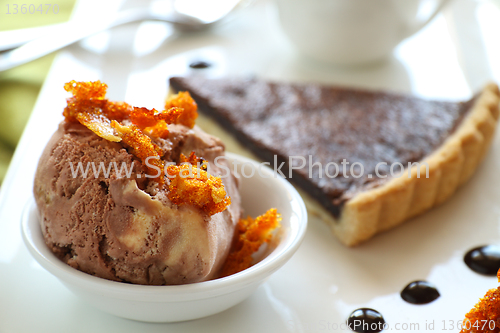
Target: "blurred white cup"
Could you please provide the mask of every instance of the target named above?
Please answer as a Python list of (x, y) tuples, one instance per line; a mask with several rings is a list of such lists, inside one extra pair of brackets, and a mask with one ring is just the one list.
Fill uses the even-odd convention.
[(340, 65), (356, 65), (376, 62), (386, 58), (402, 40), (418, 31), (434, 18), (449, 0), (276, 0), (281, 24), (285, 33), (295, 45), (303, 54), (320, 61)]

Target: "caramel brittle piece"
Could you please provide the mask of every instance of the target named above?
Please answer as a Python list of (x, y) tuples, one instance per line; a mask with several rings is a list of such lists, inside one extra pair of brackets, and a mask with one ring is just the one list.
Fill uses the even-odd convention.
[(210, 175), (207, 171), (201, 169), (188, 163), (179, 165), (169, 165), (167, 168), (167, 174), (170, 179), (169, 191), (168, 198), (176, 205), (190, 204), (204, 211), (210, 216), (217, 213), (224, 211), (231, 201), (229, 197), (226, 197), (226, 193), (221, 178)]
[[(163, 154), (162, 150), (155, 144), (151, 140), (148, 136), (141, 132), (139, 128), (134, 125), (124, 126), (114, 120), (111, 123), (111, 127), (115, 129), (121, 139), (128, 145), (133, 148), (133, 154), (139, 158), (152, 174), (151, 175), (157, 174), (159, 179), (163, 181), (165, 162), (160, 158)], [(147, 166), (149, 164), (157, 168)]]
[[(68, 99), (63, 114), (68, 122), (79, 122), (104, 139), (115, 142), (123, 141), (133, 149), (133, 154), (138, 157), (153, 175), (158, 173), (158, 178), (163, 184), (164, 168), (165, 162), (161, 159), (163, 152), (157, 145), (152, 142), (151, 137), (167, 138), (169, 133), (167, 124), (178, 123), (192, 128), (197, 117), (197, 105), (188, 93), (180, 93), (168, 99), (166, 110), (160, 112), (154, 109), (149, 109), (141, 107), (134, 107), (124, 102), (110, 102), (106, 98), (107, 85), (99, 81), (91, 82), (78, 82), (74, 80), (65, 84), (64, 89), (74, 95)], [(129, 122), (123, 123), (124, 119)], [(159, 174), (157, 168), (160, 168)]]
[(280, 226), (281, 217), (274, 208), (268, 210), (265, 214), (261, 215), (254, 219), (250, 217), (240, 219), (237, 228), (238, 239), (235, 245), (231, 251), (221, 271), (221, 277), (228, 276), (234, 274), (250, 267), (253, 260), (252, 255), (257, 252), (262, 244), (270, 241), (273, 235), (273, 231)]
[(177, 94), (172, 96), (167, 100), (165, 105), (165, 109), (169, 109), (173, 107), (181, 108), (184, 110), (179, 117), (175, 121), (176, 124), (181, 124), (186, 126), (190, 128), (194, 127), (196, 119), (198, 116), (197, 109), (197, 105), (189, 93), (190, 92), (185, 91), (185, 92), (182, 91)]
[[(465, 316), (460, 333), (481, 333), (500, 332), (500, 286), (496, 289), (490, 289), (469, 312)], [(500, 269), (497, 274), (498, 281), (500, 282)]]

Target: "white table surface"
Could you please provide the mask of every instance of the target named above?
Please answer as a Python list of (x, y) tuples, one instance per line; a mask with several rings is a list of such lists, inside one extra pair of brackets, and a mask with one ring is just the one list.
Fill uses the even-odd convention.
[[(478, 275), (464, 265), (462, 258), (467, 249), (480, 245), (500, 242), (500, 174), (500, 143), (497, 136), (488, 155), (471, 180), (443, 205), (356, 248), (346, 248), (335, 239), (322, 222), (311, 216), (304, 243), (291, 261), (275, 274), (248, 299), (235, 307), (215, 316), (190, 322), (171, 324), (150, 324), (121, 319), (101, 312), (83, 303), (32, 259), (21, 240), (20, 231), (20, 216), (26, 201), (30, 199), (34, 172), (41, 151), (60, 121), (67, 94), (62, 85), (72, 79), (85, 81), (99, 79), (109, 84), (109, 99), (124, 100), (134, 105), (161, 108), (167, 91), (167, 81), (170, 76), (196, 72), (188, 67), (190, 61), (203, 60), (214, 64), (211, 68), (195, 71), (201, 75), (249, 75), (283, 81), (307, 81), (342, 84), (410, 93), (422, 97), (457, 100), (467, 98), (488, 80), (500, 81), (500, 8), (488, 1), (457, 0), (448, 10), (420, 32), (402, 43), (387, 62), (379, 66), (356, 69), (343, 69), (320, 65), (298, 56), (279, 28), (273, 4), (265, 0), (258, 0), (239, 14), (236, 19), (212, 31), (184, 36), (175, 35), (167, 25), (160, 23), (133, 25), (96, 36), (60, 52), (49, 74), (1, 189), (0, 202), (0, 332), (269, 332), (302, 332), (341, 331), (335, 327), (344, 322), (351, 311), (359, 307), (373, 307), (381, 312), (392, 329), (402, 330), (410, 324), (415, 332), (458, 331), (456, 324), (487, 290), (498, 285), (495, 278)], [(430, 304), (416, 307), (401, 300), (399, 293), (408, 283), (418, 279), (428, 280), (438, 287), (442, 297)], [(126, 2), (86, 0), (79, 3), (74, 16), (101, 15), (106, 11), (140, 4), (139, 0)]]

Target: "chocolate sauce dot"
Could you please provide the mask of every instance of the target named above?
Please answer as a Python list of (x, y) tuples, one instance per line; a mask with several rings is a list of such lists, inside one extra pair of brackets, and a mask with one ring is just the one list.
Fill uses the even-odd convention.
[(500, 247), (493, 245), (487, 245), (485, 246), (477, 247), (467, 252), (464, 258), (465, 263), (469, 268), (478, 273), (486, 275), (496, 276), (497, 272), (500, 268)]
[(191, 68), (198, 69), (202, 69), (207, 68), (211, 66), (211, 64), (204, 61), (194, 61), (188, 66)]
[(385, 321), (382, 315), (377, 311), (373, 309), (367, 308), (361, 308), (353, 311), (350, 315), (347, 321), (347, 324), (350, 329), (355, 332), (364, 333), (380, 332), (384, 329)]
[(413, 304), (426, 304), (431, 302), (435, 300), (441, 296), (438, 291), (434, 286), (429, 283), (425, 281), (414, 281), (409, 284), (405, 287), (401, 293), (401, 297), (406, 301)]

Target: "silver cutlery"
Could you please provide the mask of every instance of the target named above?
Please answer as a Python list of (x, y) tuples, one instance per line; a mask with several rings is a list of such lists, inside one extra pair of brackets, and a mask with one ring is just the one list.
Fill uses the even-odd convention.
[[(0, 53), (0, 72), (7, 70), (34, 60), (74, 43), (84, 38), (105, 30), (125, 24), (151, 20), (172, 23), (178, 30), (185, 31), (195, 31), (209, 28), (219, 22), (231, 13), (237, 8), (247, 4), (250, 1), (240, 0), (227, 0), (221, 2), (223, 6), (214, 6), (213, 10), (218, 10), (208, 19), (204, 19), (202, 15), (186, 13), (173, 10), (166, 14), (161, 14), (146, 8), (131, 9), (117, 13), (111, 20), (107, 21), (85, 20), (87, 21), (76, 20), (52, 26), (46, 27), (44, 32), (36, 32), (36, 28), (32, 29), (31, 33), (24, 31), (17, 31), (19, 34), (19, 39), (10, 37), (5, 39), (3, 48), (10, 48), (16, 44), (16, 40), (23, 41), (28, 40), (36, 34), (42, 35), (37, 37), (21, 46), (6, 52)], [(0, 51), (2, 48), (2, 40), (0, 40)], [(15, 34), (15, 31), (10, 31), (11, 34)], [(7, 31), (0, 34), (6, 35)]]

